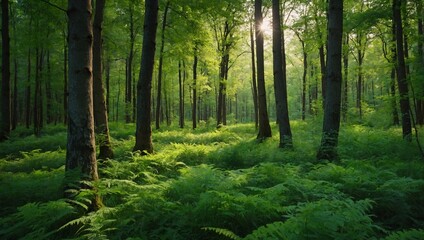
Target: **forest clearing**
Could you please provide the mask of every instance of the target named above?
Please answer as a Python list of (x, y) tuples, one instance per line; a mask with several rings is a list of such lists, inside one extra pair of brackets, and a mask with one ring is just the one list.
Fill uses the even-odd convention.
[(0, 239), (165, 239), (304, 240), (315, 239), (364, 240), (424, 240), (424, 59), (423, 0), (160, 0), (1, 0), (0, 173)]

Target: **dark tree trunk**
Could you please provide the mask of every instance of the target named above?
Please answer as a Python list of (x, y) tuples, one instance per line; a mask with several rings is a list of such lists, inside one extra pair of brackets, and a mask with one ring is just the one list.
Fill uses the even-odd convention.
[(321, 143), (321, 145), (318, 151), (317, 158), (320, 159), (336, 160), (338, 157), (337, 150), (340, 122), (341, 94), (342, 72), (342, 44), (343, 22), (343, 0), (329, 0), (328, 23), (328, 38), (327, 42), (328, 46), (327, 59), (326, 84), (326, 92), (324, 113), (323, 132)]
[(181, 59), (178, 63), (178, 70), (179, 88), (179, 126), (180, 128), (184, 128), (184, 84), (182, 76), (182, 72)]
[(152, 153), (153, 151), (151, 121), (151, 91), (153, 71), (154, 66), (155, 48), (156, 44), (155, 42), (156, 38), (158, 11), (158, 0), (145, 0), (145, 9), (144, 30), (142, 52), (141, 66), (139, 80), (137, 86), (137, 110), (136, 133), (136, 142), (133, 151), (138, 151)]
[(93, 47), (93, 100), (95, 128), (97, 143), (99, 146), (99, 154), (98, 159), (104, 159), (113, 158), (113, 152), (111, 144), (108, 123), (108, 118), (106, 105), (105, 100), (103, 83), (102, 74), (102, 25), (104, 12), (105, 0), (96, 0), (95, 17), (94, 16), (93, 29), (94, 38)]
[[(279, 146), (281, 148), (289, 148), (293, 146), (292, 139), (292, 135), (290, 125), (288, 112), (287, 91), (285, 48), (284, 43), (284, 31), (281, 31), (280, 6), (280, 0), (273, 0), (272, 3), (273, 40), (273, 60), (274, 82), (274, 87), (277, 115), (278, 122), (279, 128), (280, 141)], [(305, 90), (303, 90), (303, 105), (305, 100)], [(306, 64), (306, 55), (305, 50), (304, 52), (305, 56), (304, 60)], [(306, 70), (304, 73), (304, 78), (306, 78)], [(306, 80), (303, 84), (303, 86), (306, 86)], [(303, 51), (305, 49), (303, 44)]]
[(198, 52), (197, 45), (196, 43), (194, 50), (194, 54), (193, 69), (193, 81), (192, 92), (193, 96), (192, 103), (192, 128), (195, 129), (196, 129), (197, 125), (196, 115), (197, 107), (197, 74), (198, 56)]
[(253, 99), (254, 115), (255, 125), (255, 129), (258, 129), (258, 95), (257, 88), (256, 73), (255, 54), (255, 45), (253, 29), (252, 24), (250, 26), (250, 43), (251, 53), (252, 81), (252, 93)]
[(361, 32), (357, 34), (357, 45), (358, 43), (357, 50), (358, 72), (357, 87), (357, 100), (356, 105), (358, 109), (360, 119), (362, 119), (362, 114), (363, 116), (362, 109), (362, 89), (364, 88), (363, 83), (363, 72), (362, 68), (363, 64), (363, 60), (365, 55), (365, 48), (363, 45), (362, 37), (363, 33)]
[(42, 95), (41, 80), (42, 74), (41, 74), (43, 66), (42, 67), (43, 61), (43, 50), (40, 51), (39, 48), (36, 48), (36, 54), (35, 59), (36, 57), (35, 79), (35, 86), (33, 112), (33, 117), (34, 133), (37, 137), (41, 134), (42, 124), (43, 119), (42, 118), (43, 113), (42, 108), (43, 103), (42, 102)]
[(397, 60), (396, 43), (396, 27), (393, 21), (392, 26), (392, 32), (391, 51), (391, 55), (392, 57), (388, 59), (391, 64), (392, 64), (391, 77), (390, 88), (391, 100), (392, 110), (393, 124), (395, 125), (399, 125), (400, 123), (399, 115), (397, 110), (398, 106), (396, 96), (396, 64)]
[(26, 127), (28, 130), (31, 124), (31, 109), (30, 111), (31, 105), (31, 51), (29, 48), (28, 52), (27, 63), (27, 79), (25, 95), (26, 102), (25, 105), (26, 112), (25, 116), (26, 120)]
[(51, 70), (50, 55), (50, 51), (47, 51), (47, 79), (45, 83), (46, 99), (46, 114), (47, 120), (46, 118), (46, 123), (49, 124), (53, 123), (53, 116), (52, 101), (53, 101), (51, 85)]
[(107, 115), (110, 116), (110, 66), (110, 58), (108, 58), (106, 62), (106, 68), (105, 73), (106, 71), (106, 105)]
[(14, 60), (14, 83), (13, 104), (11, 129), (14, 130), (16, 129), (18, 122), (18, 62), (16, 58)]
[(1, 109), (0, 136), (0, 142), (8, 139), (10, 135), (11, 129), (11, 100), (10, 77), (10, 49), (9, 26), (9, 5), (8, 0), (1, 0), (2, 18), (2, 71), (1, 104)]
[(345, 123), (347, 121), (348, 103), (348, 83), (349, 63), (349, 35), (347, 32), (345, 35), (345, 44), (343, 50), (343, 66), (344, 70), (343, 79), (343, 90), (342, 109), (342, 118)]
[[(98, 180), (95, 140), (94, 129), (93, 104), (93, 91), (92, 56), (93, 33), (91, 21), (92, 9), (90, 0), (68, 1), (69, 30), (69, 116), (66, 161), (65, 171), (70, 171), (76, 169), (81, 172), (81, 178), (88, 180)], [(100, 199), (95, 196), (90, 207), (94, 210), (100, 208)]]
[(403, 34), (403, 30), (401, 12), (401, 0), (393, 0), (393, 18), (396, 28), (396, 39), (397, 59), (396, 72), (400, 98), (400, 105), (402, 124), (402, 128), (403, 138), (408, 141), (412, 141), (412, 128), (411, 123), (410, 108), (408, 88), (405, 59), (404, 51)]
[(257, 71), (258, 91), (259, 123), (259, 131), (256, 139), (264, 139), (272, 136), (268, 115), (267, 106), (266, 94), (265, 87), (264, 64), (264, 43), (263, 32), (259, 29), (263, 21), (262, 10), (262, 0), (255, 0), (255, 24), (256, 40), (257, 62)]
[(161, 112), (162, 87), (162, 83), (163, 63), (164, 46), (165, 42), (165, 32), (167, 19), (167, 15), (169, 7), (170, 2), (168, 1), (167, 1), (164, 12), (163, 19), (162, 23), (161, 42), (159, 53), (159, 57), (158, 76), (157, 95), (156, 108), (156, 118), (155, 125), (156, 129), (160, 129), (160, 115), (162, 111)]
[(66, 125), (68, 122), (68, 50), (67, 41), (65, 38), (64, 45), (64, 86), (63, 91), (64, 97), (63, 97), (64, 119), (64, 124)]
[(322, 44), (319, 48), (319, 54), (321, 73), (321, 84), (322, 98), (322, 102), (324, 109), (325, 107), (326, 88), (326, 69), (327, 71), (325, 59), (326, 58), (324, 48), (324, 44)]
[[(417, 53), (418, 57), (417, 64), (417, 68), (420, 74), (424, 76), (424, 53), (423, 44), (424, 40), (423, 25), (423, 2), (421, 1), (417, 1), (417, 30), (418, 34)], [(417, 124), (422, 125), (424, 124), (424, 105), (423, 92), (420, 93), (418, 97), (416, 107), (416, 119)], [(420, 87), (424, 86), (423, 82)]]

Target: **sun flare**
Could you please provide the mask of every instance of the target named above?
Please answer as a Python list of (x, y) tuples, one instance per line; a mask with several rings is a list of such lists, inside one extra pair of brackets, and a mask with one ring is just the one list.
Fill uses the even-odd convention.
[(265, 35), (271, 36), (272, 34), (272, 25), (270, 20), (266, 18), (264, 18), (262, 23), (259, 28), (261, 32)]

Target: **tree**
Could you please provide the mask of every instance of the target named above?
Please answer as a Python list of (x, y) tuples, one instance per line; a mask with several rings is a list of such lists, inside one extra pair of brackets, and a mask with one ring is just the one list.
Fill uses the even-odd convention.
[[(69, 117), (67, 142), (66, 163), (65, 171), (69, 172), (73, 170), (81, 171), (82, 178), (88, 180), (98, 180), (95, 140), (94, 129), (93, 102), (93, 93), (92, 54), (93, 34), (91, 21), (92, 11), (91, 0), (81, 0), (79, 1), (68, 1), (69, 35), (69, 81), (68, 114)], [(100, 202), (96, 197), (92, 203), (92, 208), (98, 209)]]
[(10, 133), (11, 129), (11, 100), (10, 77), (10, 49), (9, 26), (9, 7), (8, 0), (1, 0), (2, 18), (2, 77), (1, 108), (1, 118), (0, 141), (3, 141), (9, 138)]
[(158, 0), (145, 0), (145, 9), (144, 30), (142, 51), (141, 66), (138, 83), (137, 84), (137, 109), (136, 134), (136, 142), (133, 151), (138, 151), (152, 153), (153, 151), (152, 137), (151, 120), (151, 92), (153, 71), (154, 65), (155, 50), (156, 42), (155, 44), (158, 19)]
[(165, 37), (165, 33), (167, 22), (167, 17), (170, 4), (170, 1), (167, 1), (163, 15), (161, 38), (161, 43), (159, 53), (159, 57), (158, 76), (157, 91), (156, 112), (156, 118), (155, 125), (156, 129), (160, 128), (161, 105), (162, 93), (161, 95), (162, 87), (163, 63), (164, 53)]
[(408, 88), (406, 69), (404, 47), (403, 36), (403, 30), (401, 12), (401, 0), (393, 0), (393, 20), (395, 25), (396, 31), (396, 38), (397, 60), (396, 69), (398, 88), (399, 88), (401, 117), (403, 138), (408, 141), (412, 141), (412, 128), (411, 123), (410, 108)]
[(323, 130), (321, 142), (321, 145), (318, 151), (317, 158), (322, 159), (334, 160), (338, 158), (337, 150), (338, 138), (340, 123), (341, 93), (342, 71), (341, 67), (343, 20), (343, 0), (329, 0), (328, 23), (328, 32), (327, 41), (328, 47), (327, 58), (326, 81), (326, 90), (324, 114)]
[(273, 33), (273, 59), (274, 81), (275, 97), (277, 112), (277, 116), (279, 128), (280, 140), (279, 147), (283, 148), (288, 147), (292, 147), (292, 136), (289, 119), (288, 110), (287, 94), (286, 73), (285, 46), (284, 48), (284, 34), (281, 30), (280, 7), (280, 0), (272, 0), (272, 17), (273, 27), (272, 25)]
[(113, 158), (113, 151), (111, 145), (109, 133), (108, 121), (108, 117), (104, 93), (104, 90), (102, 76), (102, 27), (104, 8), (105, 4), (105, 0), (97, 0), (96, 2), (95, 15), (93, 25), (94, 42), (93, 43), (93, 97), (94, 117), (96, 129), (96, 136), (99, 147), (100, 152), (98, 157), (101, 159)]
[(255, 23), (256, 41), (257, 63), (257, 71), (258, 93), (259, 120), (259, 131), (256, 139), (262, 139), (267, 138), (272, 136), (268, 115), (267, 108), (266, 96), (265, 87), (264, 64), (264, 40), (263, 33), (260, 28), (263, 21), (262, 10), (262, 0), (255, 0)]

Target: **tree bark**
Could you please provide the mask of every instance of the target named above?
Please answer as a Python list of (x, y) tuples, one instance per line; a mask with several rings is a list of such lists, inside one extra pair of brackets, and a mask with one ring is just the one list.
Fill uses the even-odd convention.
[(26, 112), (25, 116), (26, 120), (26, 127), (28, 130), (31, 124), (31, 109), (30, 111), (31, 105), (31, 51), (32, 50), (28, 49), (27, 64), (27, 79), (25, 95), (25, 106)]
[(136, 142), (133, 151), (138, 151), (152, 153), (153, 151), (151, 123), (151, 88), (154, 64), (155, 50), (156, 43), (155, 42), (156, 38), (158, 11), (158, 0), (145, 0), (145, 9), (144, 30), (142, 52), (141, 66), (138, 84), (137, 85), (137, 110), (136, 133)]
[(257, 62), (257, 71), (258, 91), (259, 123), (259, 129), (257, 139), (263, 139), (271, 137), (272, 135), (268, 117), (267, 104), (265, 87), (264, 64), (264, 41), (263, 32), (259, 29), (263, 21), (262, 10), (262, 0), (255, 0), (255, 24), (256, 40)]
[(184, 83), (182, 77), (182, 72), (181, 59), (178, 63), (178, 70), (179, 88), (179, 126), (180, 128), (184, 128)]
[(35, 57), (36, 61), (35, 74), (35, 87), (33, 107), (33, 124), (34, 134), (38, 137), (41, 133), (43, 119), (42, 118), (43, 115), (42, 108), (43, 105), (42, 100), (41, 75), (42, 70), (43, 66), (42, 67), (43, 61), (43, 49), (36, 48), (36, 53)]
[[(95, 140), (94, 129), (93, 104), (92, 49), (93, 39), (93, 34), (91, 21), (92, 9), (90, 0), (81, 0), (79, 1), (68, 1), (69, 35), (69, 116), (67, 144), (66, 163), (65, 169), (67, 172), (73, 170), (81, 171), (81, 178), (88, 180), (98, 180)], [(91, 209), (95, 210), (100, 207), (100, 199), (96, 197), (92, 200)]]
[(341, 61), (342, 63), (342, 44), (343, 22), (343, 0), (329, 0), (328, 23), (328, 38), (327, 42), (328, 46), (327, 59), (326, 84), (326, 92), (324, 114), (323, 131), (321, 145), (318, 151), (317, 158), (320, 159), (336, 160), (338, 157), (337, 150), (340, 121), (341, 93), (342, 73)]
[(64, 96), (63, 99), (64, 117), (64, 124), (67, 125), (68, 121), (68, 52), (67, 39), (65, 36), (64, 45), (64, 85), (63, 92)]
[(16, 58), (14, 60), (14, 77), (13, 104), (11, 129), (14, 130), (16, 129), (18, 122), (18, 81), (18, 62)]
[(130, 49), (127, 61), (126, 72), (126, 88), (125, 101), (126, 105), (125, 110), (125, 115), (126, 123), (130, 123), (132, 120), (131, 111), (132, 113), (132, 106), (131, 108), (132, 102), (132, 80), (133, 64), (134, 52), (135, 36), (134, 29), (133, 8), (133, 4), (130, 0), (129, 4), (130, 4), (129, 8), (130, 22), (129, 21), (130, 29)]
[(102, 25), (104, 12), (105, 0), (96, 0), (95, 17), (94, 16), (93, 29), (94, 38), (93, 47), (93, 100), (94, 114), (95, 128), (97, 143), (99, 146), (99, 152), (98, 159), (104, 159), (113, 158), (113, 152), (110, 140), (110, 136), (109, 132), (108, 121), (107, 109), (105, 101), (103, 82), (102, 75)]
[[(290, 125), (288, 112), (287, 91), (285, 48), (284, 43), (284, 31), (281, 30), (280, 7), (280, 0), (272, 0), (272, 18), (273, 26), (272, 24), (273, 54), (274, 87), (277, 115), (279, 130), (280, 139), (279, 146), (281, 148), (290, 148), (293, 146), (292, 139), (292, 135)], [(305, 93), (303, 89), (303, 104), (305, 100)], [(307, 82), (303, 82), (303, 86), (305, 86)], [(306, 71), (303, 76), (306, 78)], [(303, 108), (304, 111), (304, 105)]]
[(254, 115), (255, 125), (255, 129), (258, 129), (258, 95), (257, 88), (256, 73), (255, 54), (255, 44), (253, 30), (252, 24), (250, 24), (250, 45), (251, 53), (252, 81), (252, 93), (253, 99)]
[(156, 110), (156, 118), (155, 125), (156, 129), (160, 129), (160, 112), (161, 114), (162, 87), (163, 59), (164, 50), (165, 38), (165, 33), (167, 18), (168, 11), (170, 2), (168, 1), (167, 1), (164, 12), (162, 24), (161, 41), (161, 43), (159, 52), (159, 56), (158, 77), (157, 93)]
[(412, 141), (412, 128), (411, 123), (410, 108), (408, 88), (405, 59), (403, 37), (403, 30), (401, 12), (401, 0), (393, 0), (393, 20), (395, 24), (396, 28), (396, 35), (397, 61), (396, 69), (398, 86), (399, 89), (402, 129), (403, 138), (408, 141)]
[[(418, 57), (417, 62), (417, 68), (419, 72), (420, 75), (424, 75), (424, 53), (423, 44), (424, 40), (423, 25), (423, 2), (421, 1), (417, 1), (417, 30), (418, 34), (417, 53)], [(421, 92), (418, 97), (416, 107), (416, 120), (417, 124), (422, 125), (424, 124), (424, 102), (423, 98), (424, 96), (423, 92)], [(422, 82), (420, 86), (421, 87), (423, 87), (424, 85)]]
[(10, 49), (9, 26), (9, 5), (8, 0), (1, 0), (2, 18), (2, 71), (1, 104), (2, 110), (1, 115), (0, 142), (6, 140), (10, 137), (11, 127), (11, 100), (10, 77)]
[(198, 57), (198, 53), (197, 44), (195, 44), (194, 51), (193, 69), (193, 81), (192, 92), (193, 96), (192, 103), (192, 128), (195, 129), (196, 129), (197, 125), (196, 115), (197, 107), (197, 73)]
[(349, 64), (349, 35), (347, 32), (345, 35), (345, 41), (343, 51), (343, 66), (344, 70), (343, 79), (343, 90), (342, 109), (342, 118), (345, 123), (347, 121), (348, 103), (348, 84)]

